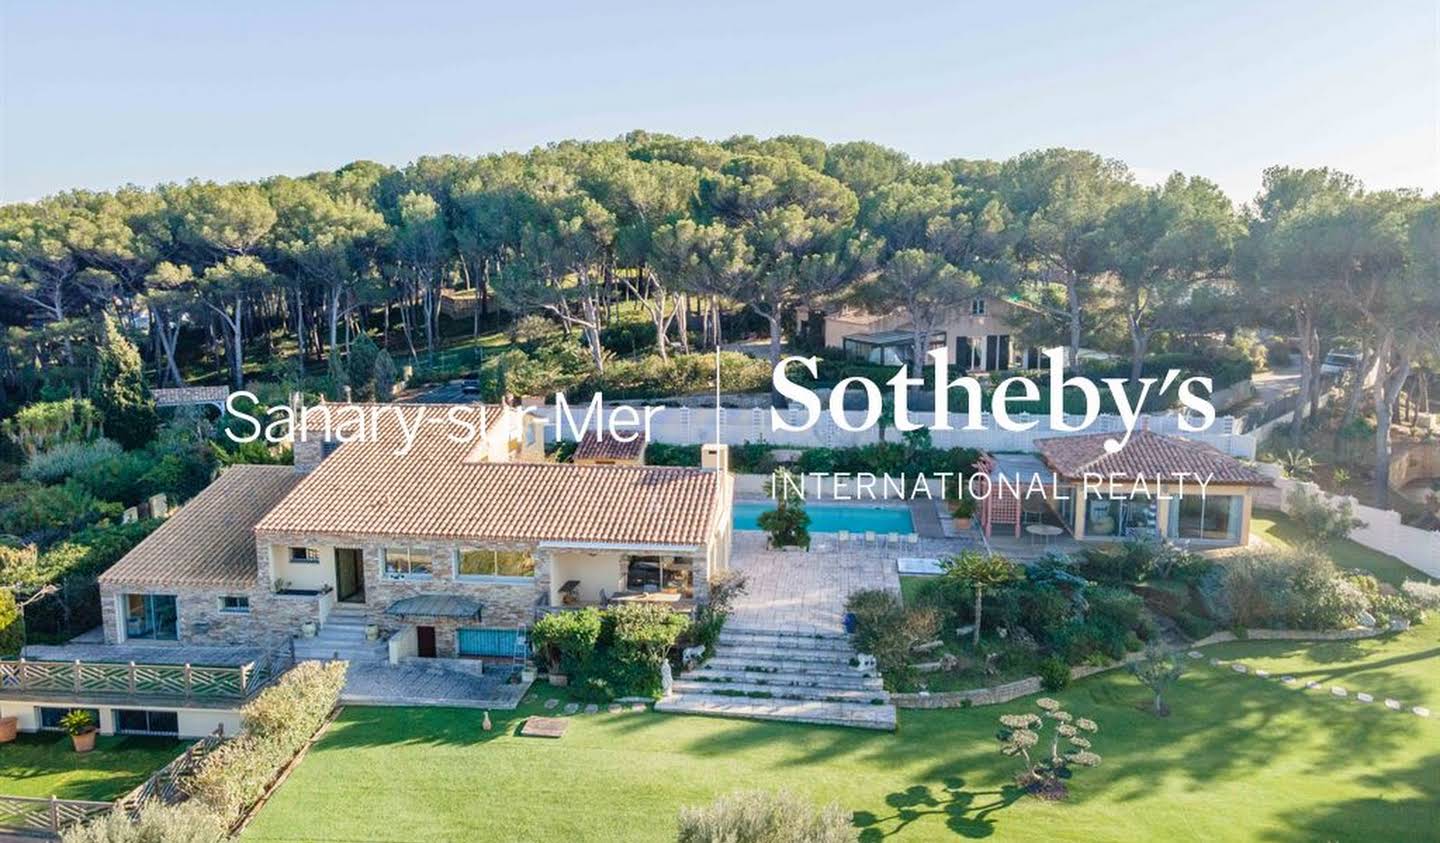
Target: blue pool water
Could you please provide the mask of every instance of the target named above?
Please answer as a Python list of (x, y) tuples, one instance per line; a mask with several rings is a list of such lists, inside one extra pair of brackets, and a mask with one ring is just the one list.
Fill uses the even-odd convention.
[[(871, 531), (878, 533), (898, 532), (902, 534), (912, 532), (914, 528), (909, 510), (901, 507), (887, 507), (858, 504), (822, 504), (808, 503), (805, 508), (811, 520), (809, 530), (813, 533), (833, 533), (843, 529), (853, 533)], [(773, 504), (768, 502), (735, 502), (733, 509), (733, 525), (736, 530), (756, 531), (760, 529), (757, 520), (760, 514), (775, 508)]]

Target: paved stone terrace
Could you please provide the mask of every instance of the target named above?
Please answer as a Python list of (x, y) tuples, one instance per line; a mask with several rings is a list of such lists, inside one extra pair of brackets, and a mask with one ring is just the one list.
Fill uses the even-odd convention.
[(977, 545), (964, 540), (922, 539), (917, 544), (869, 545), (854, 540), (841, 545), (833, 534), (817, 534), (809, 551), (777, 551), (767, 548), (765, 533), (738, 530), (733, 540), (732, 568), (747, 575), (747, 592), (737, 600), (727, 628), (771, 630), (806, 634), (843, 632), (844, 603), (851, 592), (869, 589), (900, 590), (896, 562), (898, 557), (940, 557)]
[(408, 664), (393, 666), (383, 663), (368, 664), (352, 663), (347, 674), (347, 681), (340, 702), (359, 705), (432, 705), (507, 710), (516, 708), (530, 686), (529, 682), (507, 683), (510, 670), (499, 666), (483, 675), (475, 675), (459, 671)]

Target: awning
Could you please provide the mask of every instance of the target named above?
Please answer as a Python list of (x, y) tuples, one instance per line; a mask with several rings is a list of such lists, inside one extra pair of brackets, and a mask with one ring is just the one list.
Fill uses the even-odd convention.
[(449, 617), (458, 618), (480, 618), (481, 604), (472, 598), (454, 595), (422, 595), (394, 601), (386, 610), (386, 614), (398, 616)]

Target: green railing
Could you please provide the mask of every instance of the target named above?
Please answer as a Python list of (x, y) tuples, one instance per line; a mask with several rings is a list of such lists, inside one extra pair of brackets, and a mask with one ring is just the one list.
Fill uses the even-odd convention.
[(53, 692), (75, 694), (107, 694), (166, 697), (202, 700), (245, 700), (277, 676), (286, 667), (278, 654), (271, 654), (261, 659), (238, 666), (217, 667), (208, 666), (68, 661), (0, 660), (0, 689), (33, 693)]

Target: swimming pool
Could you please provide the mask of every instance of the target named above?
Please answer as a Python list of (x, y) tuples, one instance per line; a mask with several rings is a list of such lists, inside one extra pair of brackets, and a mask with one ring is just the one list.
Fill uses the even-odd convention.
[[(813, 533), (833, 533), (844, 529), (856, 534), (868, 531), (879, 533), (897, 532), (902, 534), (913, 532), (914, 528), (909, 509), (901, 507), (887, 506), (808, 503), (805, 508), (811, 520), (809, 530)], [(733, 506), (733, 525), (736, 530), (756, 531), (760, 529), (757, 520), (760, 514), (775, 508), (772, 502), (737, 502)]]

